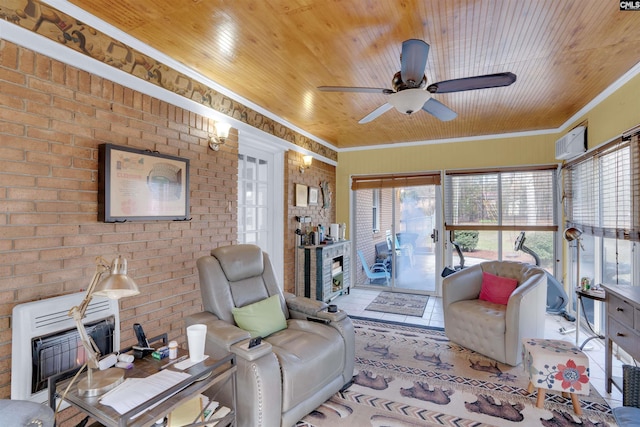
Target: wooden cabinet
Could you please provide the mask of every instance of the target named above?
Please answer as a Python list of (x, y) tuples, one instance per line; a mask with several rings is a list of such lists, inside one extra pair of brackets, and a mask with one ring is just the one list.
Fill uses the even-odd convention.
[(613, 344), (617, 345), (635, 359), (640, 359), (640, 287), (617, 285), (603, 285), (606, 295), (605, 372), (606, 391), (610, 393), (613, 384), (622, 392), (622, 378), (613, 378), (612, 371)]
[(308, 297), (327, 302), (342, 294), (348, 294), (350, 286), (351, 250), (351, 242), (346, 240), (327, 245), (307, 246), (301, 246), (297, 248), (296, 282), (296, 295)]

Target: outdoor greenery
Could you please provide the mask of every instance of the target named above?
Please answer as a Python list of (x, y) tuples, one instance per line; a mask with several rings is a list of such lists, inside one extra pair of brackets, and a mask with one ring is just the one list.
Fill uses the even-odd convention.
[(455, 231), (454, 238), (455, 242), (460, 246), (461, 250), (468, 252), (472, 251), (477, 248), (479, 237), (479, 231), (461, 231)]
[(550, 233), (531, 233), (526, 236), (525, 245), (539, 256), (542, 265), (546, 267), (552, 264), (554, 258), (553, 235)]

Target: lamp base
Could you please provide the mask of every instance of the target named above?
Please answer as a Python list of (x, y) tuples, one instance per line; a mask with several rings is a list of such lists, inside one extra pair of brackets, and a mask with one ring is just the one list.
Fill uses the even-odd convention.
[(121, 384), (124, 380), (124, 370), (117, 368), (110, 368), (105, 370), (93, 370), (92, 372), (88, 372), (86, 377), (79, 381), (77, 387), (79, 395), (87, 397), (92, 397), (104, 394)]

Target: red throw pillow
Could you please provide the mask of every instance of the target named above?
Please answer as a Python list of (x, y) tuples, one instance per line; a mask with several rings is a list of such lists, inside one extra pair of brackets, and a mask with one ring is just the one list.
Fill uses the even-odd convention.
[(479, 299), (494, 303), (506, 305), (511, 294), (517, 286), (518, 282), (517, 280), (498, 276), (483, 272), (483, 278), (481, 290), (479, 297)]

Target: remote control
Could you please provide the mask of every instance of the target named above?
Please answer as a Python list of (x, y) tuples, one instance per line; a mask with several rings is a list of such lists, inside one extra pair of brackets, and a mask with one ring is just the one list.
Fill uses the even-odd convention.
[(262, 337), (258, 336), (259, 337), (251, 338), (249, 342), (248, 348), (252, 348), (261, 344)]

